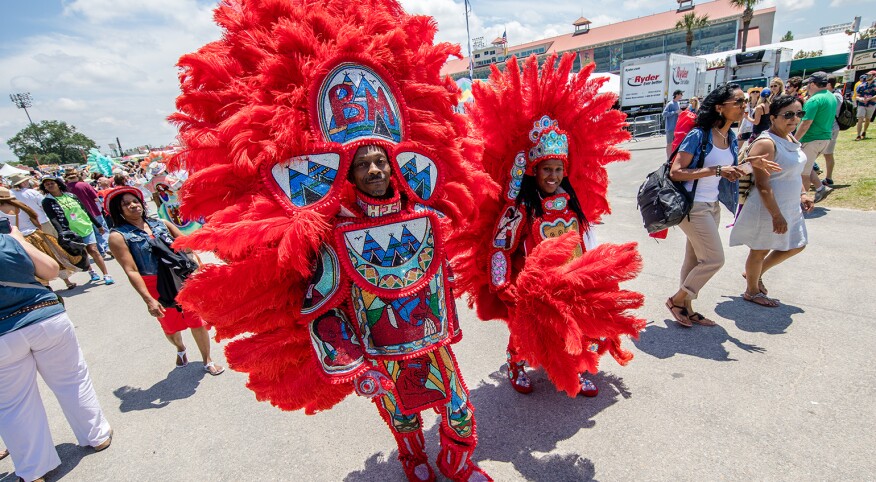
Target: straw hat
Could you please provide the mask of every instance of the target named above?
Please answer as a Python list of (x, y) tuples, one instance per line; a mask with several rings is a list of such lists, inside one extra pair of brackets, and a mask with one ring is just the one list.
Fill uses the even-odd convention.
[(0, 201), (6, 201), (14, 199), (13, 195), (9, 189), (4, 187), (0, 187)]
[(10, 182), (13, 187), (15, 187), (24, 182), (29, 180), (31, 181), (35, 180), (30, 175), (19, 173), (17, 173), (10, 176), (9, 177)]

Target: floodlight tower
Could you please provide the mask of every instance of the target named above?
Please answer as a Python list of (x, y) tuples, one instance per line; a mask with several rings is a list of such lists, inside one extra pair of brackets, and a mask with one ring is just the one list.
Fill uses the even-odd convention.
[(30, 93), (26, 92), (22, 93), (10, 94), (10, 98), (13, 103), (19, 108), (24, 110), (26, 114), (31, 125), (35, 125), (34, 124), (26, 108), (32, 107), (32, 98)]

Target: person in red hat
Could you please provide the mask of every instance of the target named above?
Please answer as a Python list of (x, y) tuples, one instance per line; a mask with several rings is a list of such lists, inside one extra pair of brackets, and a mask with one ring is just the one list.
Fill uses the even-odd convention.
[(112, 218), (114, 227), (111, 231), (109, 242), (111, 251), (124, 270), (131, 284), (146, 304), (149, 314), (157, 318), (167, 338), (177, 349), (176, 366), (183, 367), (188, 363), (186, 348), (180, 333), (189, 328), (203, 357), (204, 371), (215, 376), (226, 370), (212, 361), (210, 354), (210, 338), (206, 323), (198, 316), (183, 312), (177, 304), (167, 308), (159, 302), (159, 261), (152, 248), (156, 243), (162, 243), (169, 249), (175, 238), (182, 235), (172, 223), (149, 218), (141, 191), (134, 187), (126, 186), (114, 189), (106, 194), (105, 209)]

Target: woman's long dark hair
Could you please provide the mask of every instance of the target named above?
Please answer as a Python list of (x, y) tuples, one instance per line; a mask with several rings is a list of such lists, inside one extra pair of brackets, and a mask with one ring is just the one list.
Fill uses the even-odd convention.
[(44, 186), (45, 181), (51, 180), (55, 182), (61, 192), (64, 193), (68, 191), (66, 183), (59, 178), (47, 177), (42, 179), (39, 185), (39, 190), (44, 194), (48, 194), (48, 192)]
[(716, 107), (733, 98), (733, 92), (740, 89), (739, 84), (728, 83), (719, 86), (707, 95), (700, 105), (696, 121), (696, 126), (702, 130), (707, 131), (712, 128), (722, 126), (725, 121), (723, 115), (718, 112)]
[[(112, 220), (115, 226), (121, 226), (125, 224), (131, 224), (122, 214), (121, 204), (125, 194), (115, 196), (110, 200), (109, 207), (109, 212)], [(142, 214), (144, 221), (147, 219), (147, 208), (144, 202), (139, 199), (138, 197), (134, 196), (141, 205), (142, 207)]]
[[(520, 191), (516, 199), (517, 206), (523, 206), (529, 219), (543, 216), (542, 197), (539, 192), (535, 177), (534, 176), (524, 175), (522, 181)], [(569, 195), (569, 207), (576, 215), (582, 226), (582, 232), (586, 230), (588, 223), (584, 215), (575, 192), (568, 180), (568, 177), (564, 177), (559, 186)]]

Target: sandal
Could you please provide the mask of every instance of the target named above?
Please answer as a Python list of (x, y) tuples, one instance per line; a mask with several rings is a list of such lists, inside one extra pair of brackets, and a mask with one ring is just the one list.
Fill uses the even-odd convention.
[(716, 326), (717, 323), (705, 317), (701, 313), (696, 312), (690, 315), (689, 315), (688, 319), (692, 322), (702, 326)]
[(225, 367), (215, 365), (214, 362), (210, 362), (204, 365), (204, 370), (211, 375), (215, 376), (219, 375), (225, 371)]
[(186, 352), (186, 350), (182, 350), (184, 351), (177, 352), (176, 365), (177, 368), (185, 367), (188, 363)]
[(0, 460), (4, 459), (5, 458), (9, 455), (9, 453), (7, 449), (2, 449), (4, 450), (0, 450)]
[(671, 297), (667, 299), (665, 304), (672, 314), (676, 322), (680, 325), (688, 328), (693, 326), (692, 321), (687, 317), (689, 316), (686, 307), (682, 306), (674, 305)]
[[(762, 278), (758, 278), (758, 288), (760, 292), (764, 295), (768, 295), (768, 292), (762, 280)], [(747, 280), (747, 276), (746, 273), (742, 273), (742, 277)]]
[(109, 436), (105, 441), (100, 444), (93, 447), (94, 451), (98, 452), (102, 451), (106, 449), (111, 445), (113, 436), (113, 430), (111, 427), (110, 431)]
[(775, 308), (779, 306), (779, 304), (777, 300), (769, 298), (767, 296), (760, 292), (754, 295), (751, 295), (745, 292), (742, 293), (742, 298), (746, 301), (762, 306), (766, 307)]

